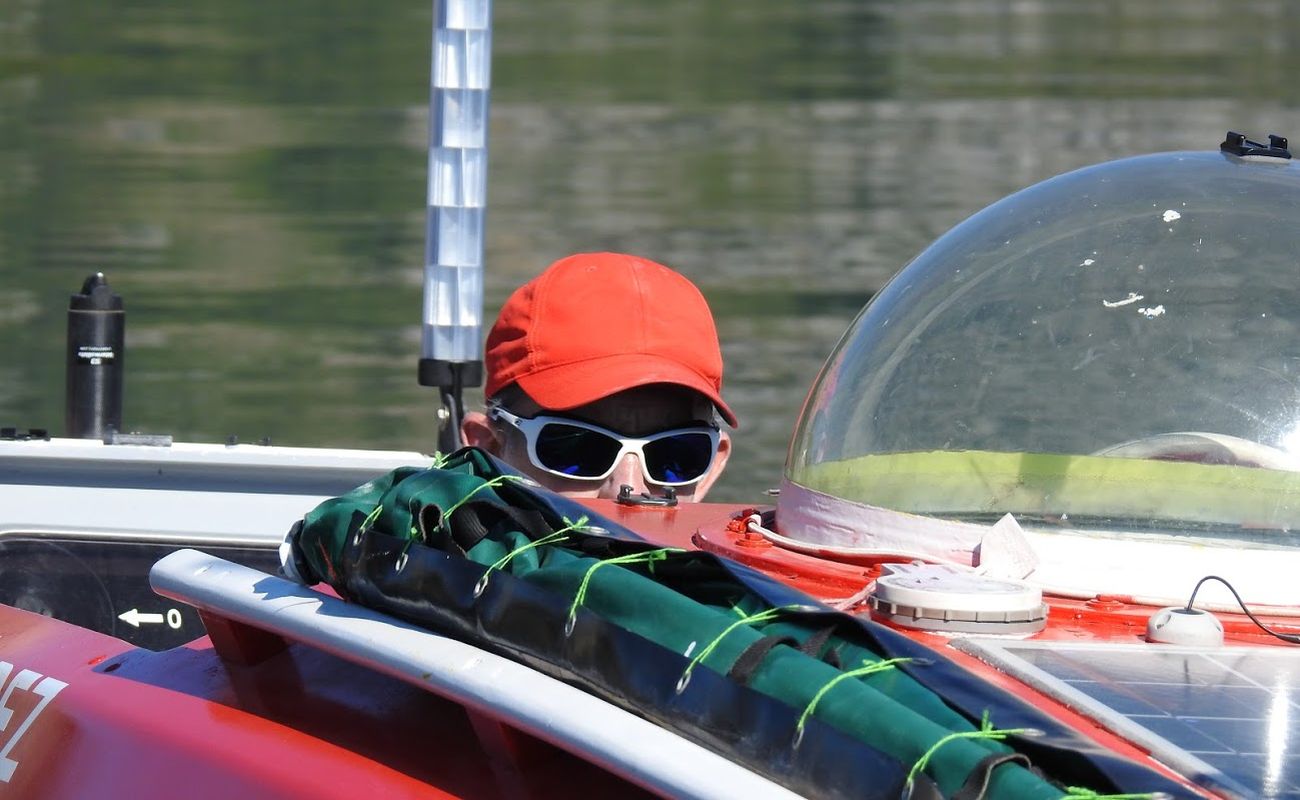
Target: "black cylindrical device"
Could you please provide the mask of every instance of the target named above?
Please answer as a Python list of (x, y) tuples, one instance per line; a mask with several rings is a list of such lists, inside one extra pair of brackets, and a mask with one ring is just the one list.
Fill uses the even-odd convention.
[(108, 429), (121, 430), (123, 383), (125, 316), (123, 299), (112, 291), (103, 273), (96, 273), (86, 278), (80, 293), (71, 295), (68, 310), (65, 434), (71, 438), (102, 438)]

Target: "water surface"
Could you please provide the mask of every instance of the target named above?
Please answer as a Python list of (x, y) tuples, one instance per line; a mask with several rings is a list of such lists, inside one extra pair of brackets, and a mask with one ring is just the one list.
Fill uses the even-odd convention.
[[(695, 0), (497, 0), (487, 258), (489, 319), (510, 290), (558, 257), (581, 250), (626, 249), (671, 264), (699, 283), (716, 311), (727, 367), (725, 393), (741, 418), (734, 461), (713, 499), (756, 500), (777, 483), (793, 421), (821, 362), (866, 299), (934, 237), (991, 201), (1045, 177), (1100, 160), (1162, 149), (1214, 149), (1227, 129), (1300, 136), (1300, 22), (1284, 2), (803, 2)], [(126, 298), (129, 315), (125, 426), (200, 441), (273, 439), (277, 443), (433, 450), (435, 393), (416, 384), (423, 245), (429, 5), (421, 2), (77, 0), (0, 0), (0, 424), (61, 430), (66, 296), (99, 269)]]

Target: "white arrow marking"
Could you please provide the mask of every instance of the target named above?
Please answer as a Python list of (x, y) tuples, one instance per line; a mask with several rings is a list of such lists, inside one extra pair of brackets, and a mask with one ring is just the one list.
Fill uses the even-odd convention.
[(142, 624), (160, 624), (164, 622), (164, 615), (160, 613), (143, 613), (138, 611), (138, 609), (132, 608), (117, 617), (132, 626), (137, 628)]

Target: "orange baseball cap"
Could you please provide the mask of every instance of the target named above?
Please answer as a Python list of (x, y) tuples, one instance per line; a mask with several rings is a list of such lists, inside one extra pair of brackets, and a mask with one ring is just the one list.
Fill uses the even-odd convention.
[(738, 424), (734, 414), (721, 397), (723, 364), (712, 314), (699, 290), (687, 278), (660, 264), (637, 256), (614, 253), (590, 253), (571, 255), (556, 262), (511, 294), (487, 336), (485, 396), (491, 397), (514, 382), (542, 407), (555, 410), (571, 409), (627, 389), (654, 383), (668, 383), (687, 387), (709, 398), (732, 428)]

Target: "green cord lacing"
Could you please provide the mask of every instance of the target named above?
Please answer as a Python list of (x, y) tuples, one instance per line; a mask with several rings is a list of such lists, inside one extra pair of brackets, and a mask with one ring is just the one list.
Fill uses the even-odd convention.
[(409, 530), (409, 538), (413, 540), (420, 538), (420, 532), (418, 526), (414, 523), (419, 517), (419, 512), (415, 507), (419, 502), (418, 496), (413, 495), (407, 499), (407, 511), (408, 515), (412, 520), (412, 524)]
[(768, 609), (746, 616), (738, 608), (732, 607), (736, 611), (742, 614), (741, 618), (731, 624), (719, 634), (695, 655), (685, 669), (677, 684), (677, 692), (682, 692), (689, 681), (693, 670), (705, 657), (712, 653), (725, 637), (738, 627), (749, 624), (767, 621), (788, 610), (798, 606), (781, 606)]
[(382, 503), (376, 506), (362, 521), (353, 536), (353, 540), (354, 544), (359, 544), (361, 537), (375, 521), (382, 511)]
[(993, 728), (986, 710), (979, 730), (950, 733), (937, 741), (918, 759), (909, 772), (906, 779), (906, 789), (909, 794), (915, 777), (923, 771), (932, 757), (945, 743), (960, 739), (983, 739), (997, 741), (1001, 741), (1010, 735), (1030, 733), (1030, 729), (1023, 728), (998, 730)]
[(458, 501), (445, 510), (442, 514), (440, 525), (448, 522), (454, 512), (478, 492), (488, 488), (494, 488), (508, 481), (523, 481), (522, 477), (514, 475), (507, 475), (503, 474), (486, 481), (473, 489)]
[(439, 451), (434, 451), (432, 458), (432, 463), (430, 468), (440, 470), (445, 467), (449, 460), (449, 455), (443, 453)]
[[(1034, 729), (1009, 729), (993, 730), (987, 709), (982, 716), (980, 730), (976, 731), (953, 733), (938, 740), (917, 762), (909, 772), (906, 783), (909, 790), (916, 775), (924, 769), (930, 759), (941, 746), (951, 740), (962, 738), (971, 739), (987, 739), (1001, 741), (1010, 735), (1035, 733)], [(1082, 787), (1069, 786), (1060, 800), (1160, 800), (1169, 796), (1165, 793), (1159, 792), (1104, 794)]]
[(1156, 800), (1160, 798), (1168, 797), (1168, 795), (1160, 792), (1146, 793), (1101, 794), (1087, 788), (1067, 786), (1067, 794), (1063, 795), (1061, 800)]
[(802, 738), (805, 725), (808, 719), (814, 712), (816, 707), (825, 694), (841, 681), (848, 679), (861, 677), (894, 668), (897, 664), (913, 662), (912, 658), (900, 657), (873, 663), (863, 661), (865, 666), (841, 673), (826, 683), (813, 697), (801, 714), (797, 722), (795, 740), (797, 744)]
[(565, 533), (561, 531), (556, 531), (515, 549), (487, 567), (488, 573), (502, 568), (517, 556), (532, 549), (549, 544), (567, 540)]
[[(440, 528), (449, 521), (452, 513), (471, 498), (475, 493), (485, 488), (498, 486), (507, 480), (522, 481), (522, 477), (511, 475), (500, 475), (476, 487), (441, 514)], [(354, 543), (359, 543), (361, 537), (377, 519), (382, 510), (382, 504), (376, 506), (362, 522), (354, 534)], [(418, 517), (418, 513), (414, 507), (419, 501), (414, 496), (407, 500), (407, 512), (414, 519)], [(412, 524), (409, 529), (408, 540), (416, 540), (420, 538), (420, 531), (416, 525)], [(441, 468), (435, 462), (434, 468)], [(435, 454), (436, 461), (440, 454)]]
[(585, 514), (575, 521), (571, 521), (566, 518), (562, 518), (566, 525), (539, 539), (531, 541), (502, 557), (487, 568), (489, 572), (503, 568), (508, 563), (517, 556), (531, 549), (562, 540), (567, 539), (567, 533), (574, 530), (580, 530), (586, 527), (589, 519)]
[(378, 517), (382, 511), (383, 505), (379, 504), (364, 518), (357, 532), (364, 532)]
[(512, 560), (519, 555), (535, 548), (550, 544), (555, 544), (568, 540), (567, 533), (574, 530), (580, 530), (586, 527), (589, 519), (585, 514), (575, 521), (571, 521), (564, 517), (561, 518), (567, 525), (534, 541), (530, 541), (510, 552), (487, 567), (487, 569), (476, 585), (474, 591), (474, 597), (480, 595), (485, 588), (493, 572), (503, 568)]
[(615, 565), (645, 563), (651, 563), (655, 561), (665, 560), (669, 554), (685, 552), (682, 548), (664, 548), (660, 549), (620, 556), (596, 562), (587, 570), (571, 605), (566, 623), (566, 634), (571, 631), (576, 619), (577, 610), (583, 603), (592, 577), (598, 568), (608, 565)]

